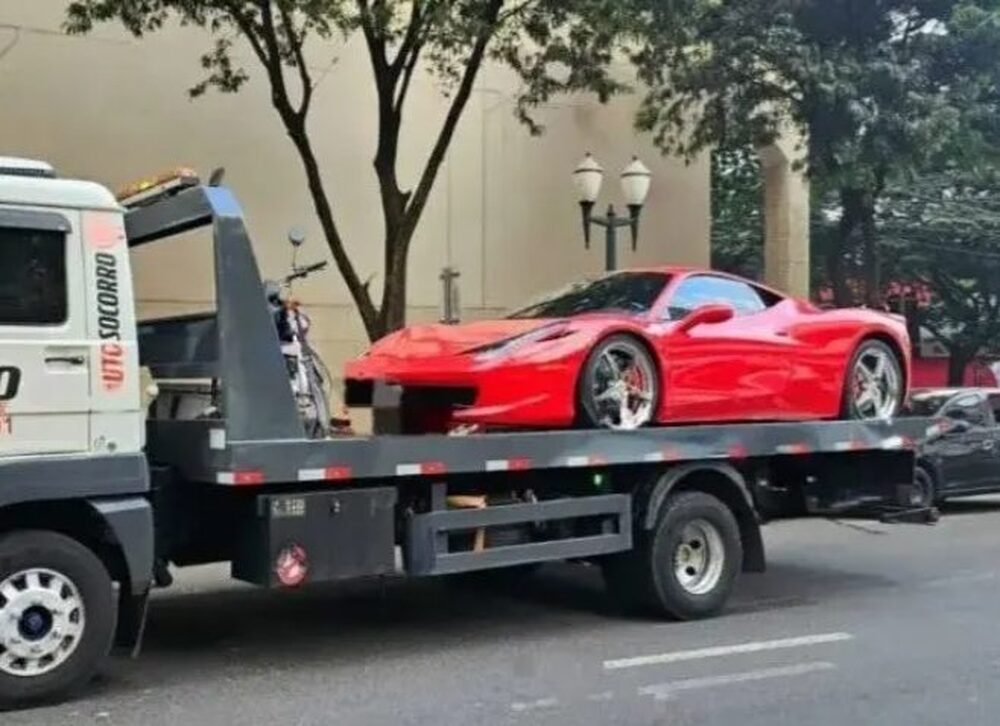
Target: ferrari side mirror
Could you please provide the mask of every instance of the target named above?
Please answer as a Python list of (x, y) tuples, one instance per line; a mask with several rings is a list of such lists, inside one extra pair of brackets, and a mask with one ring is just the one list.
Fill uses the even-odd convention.
[(680, 321), (677, 332), (686, 333), (701, 325), (721, 324), (730, 320), (735, 316), (735, 311), (733, 307), (723, 304), (710, 304), (697, 308)]

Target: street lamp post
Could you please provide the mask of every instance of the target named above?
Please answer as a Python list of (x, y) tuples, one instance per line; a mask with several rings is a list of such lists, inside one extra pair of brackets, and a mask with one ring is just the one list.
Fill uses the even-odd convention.
[(620, 217), (610, 203), (605, 217), (594, 217), (593, 209), (599, 195), (603, 180), (603, 168), (589, 152), (573, 173), (573, 180), (578, 192), (583, 221), (585, 248), (589, 249), (591, 224), (605, 228), (605, 271), (614, 271), (617, 267), (617, 229), (628, 226), (631, 231), (632, 250), (636, 251), (637, 245), (640, 214), (651, 184), (651, 172), (636, 156), (621, 174), (621, 188), (629, 213), (627, 217)]
[(460, 276), (459, 272), (450, 266), (443, 267), (439, 278), (442, 283), (442, 315), (441, 322), (447, 324), (454, 324), (458, 323), (460, 319), (459, 310), (459, 294), (457, 280)]

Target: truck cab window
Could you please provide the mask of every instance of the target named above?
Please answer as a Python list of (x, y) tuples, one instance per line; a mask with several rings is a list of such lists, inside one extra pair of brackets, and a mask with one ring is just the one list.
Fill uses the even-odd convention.
[(0, 267), (0, 325), (59, 325), (67, 320), (66, 239), (64, 232), (7, 227), (0, 227), (0, 258), (5, 262)]

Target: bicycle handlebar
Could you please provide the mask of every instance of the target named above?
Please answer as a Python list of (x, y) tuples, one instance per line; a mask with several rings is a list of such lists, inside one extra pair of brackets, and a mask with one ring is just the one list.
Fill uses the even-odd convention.
[(284, 278), (285, 283), (304, 278), (314, 272), (320, 271), (328, 266), (328, 261), (322, 261), (295, 270), (294, 272)]

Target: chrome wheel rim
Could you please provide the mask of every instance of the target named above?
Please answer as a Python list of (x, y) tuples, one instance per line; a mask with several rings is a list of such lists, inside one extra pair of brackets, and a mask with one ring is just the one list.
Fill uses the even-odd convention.
[(598, 422), (607, 429), (632, 430), (643, 426), (652, 419), (655, 400), (655, 371), (647, 355), (638, 345), (622, 341), (611, 344), (602, 351), (594, 371), (591, 394), (596, 409)]
[(17, 677), (36, 677), (54, 670), (64, 663), (76, 650), (82, 638), (85, 624), (85, 611), (83, 601), (75, 584), (65, 575), (50, 569), (34, 568), (16, 572), (0, 582), (0, 672)]
[(892, 354), (880, 347), (863, 348), (857, 359), (852, 372), (852, 391), (853, 409), (857, 417), (866, 420), (891, 418), (897, 411), (901, 395), (901, 376)]
[(685, 525), (678, 543), (675, 548), (673, 560), (675, 577), (682, 588), (688, 593), (694, 595), (703, 595), (712, 591), (718, 584), (722, 576), (725, 560), (725, 553), (721, 533), (712, 523), (704, 519), (695, 519)]

